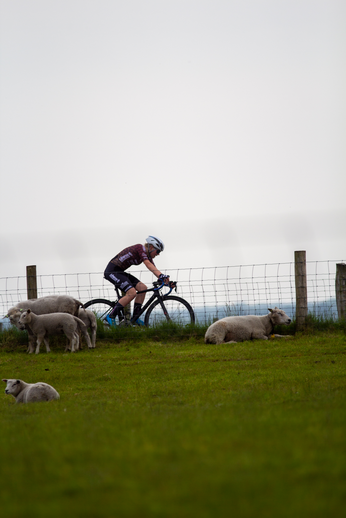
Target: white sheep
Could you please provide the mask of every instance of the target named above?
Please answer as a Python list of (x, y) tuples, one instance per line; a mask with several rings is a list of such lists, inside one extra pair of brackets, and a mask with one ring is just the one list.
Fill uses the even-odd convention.
[(90, 327), (91, 335), (91, 340), (92, 348), (95, 348), (96, 344), (97, 322), (96, 316), (95, 315), (92, 311), (84, 309), (85, 308), (80, 308), (78, 314), (78, 318), (79, 318), (83, 321), (87, 328), (88, 330)]
[[(60, 312), (78, 316), (78, 310), (83, 305), (79, 300), (67, 295), (51, 295), (49, 296), (43, 297), (36, 299), (25, 300), (20, 302), (13, 307), (9, 309), (7, 315), (3, 318), (9, 318), (11, 324), (14, 325), (20, 329), (23, 327), (19, 325), (19, 321), (22, 311), (29, 309), (37, 315), (50, 314)], [(30, 329), (26, 327), (29, 339), (28, 352), (32, 353), (35, 349), (35, 345), (36, 338), (32, 333)]]
[(63, 332), (69, 340), (69, 346), (73, 352), (79, 348), (79, 337), (78, 330), (81, 330), (87, 342), (89, 348), (92, 348), (87, 329), (83, 321), (76, 317), (67, 313), (54, 313), (46, 315), (37, 315), (29, 309), (21, 313), (19, 324), (24, 330), (24, 326), (28, 326), (32, 332), (37, 338), (37, 344), (35, 352), (37, 355), (39, 352), (41, 343), (44, 341), (47, 352), (50, 352), (49, 343), (47, 336), (51, 334), (55, 334)]
[(79, 307), (83, 307), (82, 302), (68, 295), (49, 295), (41, 298), (25, 300), (18, 303), (8, 311), (6, 317), (10, 318), (11, 324), (17, 325), (16, 321), (11, 321), (11, 314), (12, 310), (19, 309), (25, 310), (30, 309), (38, 315), (60, 312), (67, 313), (78, 316)]
[(6, 394), (10, 394), (14, 396), (16, 400), (16, 403), (24, 403), (46, 401), (55, 400), (60, 398), (59, 394), (51, 385), (41, 382), (29, 384), (19, 379), (2, 379), (7, 385), (5, 391)]
[[(226, 343), (234, 343), (254, 339), (260, 339), (267, 340), (272, 333), (275, 325), (283, 324), (287, 325), (291, 323), (291, 319), (287, 316), (283, 310), (276, 307), (273, 309), (267, 309), (271, 312), (267, 315), (261, 316), (255, 316), (251, 315), (245, 316), (232, 316), (221, 319), (210, 325), (205, 334), (205, 343), (217, 344)], [(290, 335), (281, 335), (275, 334), (274, 337), (284, 337)]]

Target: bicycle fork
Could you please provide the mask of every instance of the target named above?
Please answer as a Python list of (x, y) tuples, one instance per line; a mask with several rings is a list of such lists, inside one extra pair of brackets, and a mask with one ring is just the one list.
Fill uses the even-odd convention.
[(163, 311), (164, 314), (168, 322), (169, 321), (171, 320), (168, 313), (165, 305), (164, 304), (161, 296), (159, 296), (159, 302)]

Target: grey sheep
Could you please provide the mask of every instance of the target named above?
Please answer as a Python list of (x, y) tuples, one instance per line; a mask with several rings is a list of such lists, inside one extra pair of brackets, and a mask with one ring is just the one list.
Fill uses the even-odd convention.
[[(205, 336), (205, 343), (217, 344), (226, 343), (234, 343), (254, 339), (260, 339), (267, 340), (272, 333), (275, 325), (283, 324), (287, 325), (291, 323), (291, 320), (282, 309), (276, 308), (267, 310), (271, 312), (267, 315), (261, 316), (247, 315), (249, 316), (234, 316), (226, 317), (215, 322), (207, 329)], [(276, 333), (275, 337), (284, 337), (288, 335), (277, 335)]]
[(35, 353), (38, 355), (42, 341), (45, 343), (47, 352), (50, 352), (49, 343), (47, 336), (51, 334), (55, 334), (63, 332), (69, 340), (69, 345), (73, 353), (79, 346), (79, 337), (78, 330), (81, 330), (87, 342), (89, 348), (92, 348), (87, 329), (83, 321), (76, 317), (67, 313), (54, 313), (46, 315), (37, 315), (29, 309), (21, 314), (19, 324), (24, 330), (24, 326), (28, 326), (32, 332), (37, 338), (37, 343)]
[[(67, 295), (53, 295), (44, 297), (22, 301), (17, 304), (13, 307), (9, 309), (5, 318), (9, 318), (11, 324), (22, 330), (22, 326), (19, 325), (19, 321), (22, 311), (29, 309), (37, 315), (50, 314), (60, 312), (78, 316), (79, 308), (84, 305), (79, 300)], [(36, 338), (28, 327), (24, 327), (28, 331), (29, 339), (28, 352), (32, 353), (35, 349), (35, 345)]]
[(95, 315), (92, 311), (84, 309), (85, 308), (80, 308), (78, 314), (78, 318), (80, 318), (91, 332), (91, 340), (92, 348), (95, 348), (96, 344), (97, 322), (96, 316)]
[(9, 394), (14, 396), (16, 400), (16, 403), (24, 403), (45, 401), (56, 400), (60, 398), (59, 394), (51, 385), (41, 382), (29, 384), (19, 379), (2, 379), (7, 385), (5, 391), (6, 394)]

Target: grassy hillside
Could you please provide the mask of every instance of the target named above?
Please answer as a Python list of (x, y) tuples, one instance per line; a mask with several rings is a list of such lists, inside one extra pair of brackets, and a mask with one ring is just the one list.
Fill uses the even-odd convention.
[(0, 350), (1, 378), (21, 378), (28, 382), (44, 381), (53, 385), (62, 397), (57, 402), (16, 405), (13, 397), (0, 393), (1, 432), (0, 437), (0, 468), (2, 472), (0, 490), (2, 514), (8, 518), (102, 517), (230, 517), (293, 517), (316, 518), (343, 514), (346, 501), (345, 489), (346, 475), (346, 337), (343, 331), (321, 332), (279, 340), (261, 341), (219, 346), (205, 345), (199, 331), (180, 337), (178, 332), (151, 335), (129, 330), (128, 336), (99, 338), (96, 350), (84, 350), (74, 354), (64, 352), (63, 345), (53, 344), (55, 353), (28, 356), (25, 352), (25, 335), (19, 334), (15, 345), (7, 336)]

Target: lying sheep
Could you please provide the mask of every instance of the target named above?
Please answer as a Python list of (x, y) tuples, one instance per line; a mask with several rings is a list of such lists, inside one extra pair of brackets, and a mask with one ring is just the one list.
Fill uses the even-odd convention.
[[(267, 340), (272, 333), (275, 325), (285, 324), (286, 325), (290, 324), (291, 320), (283, 311), (276, 307), (273, 309), (268, 309), (270, 313), (264, 316), (232, 316), (221, 319), (211, 325), (207, 330), (205, 336), (205, 343), (217, 344), (226, 343), (234, 343), (254, 339), (260, 339)], [(283, 337), (288, 336), (275, 334), (274, 337)]]
[(37, 315), (29, 309), (21, 314), (19, 324), (24, 329), (27, 325), (37, 338), (37, 344), (35, 352), (37, 355), (39, 352), (41, 343), (44, 341), (47, 352), (50, 352), (49, 343), (47, 336), (51, 334), (55, 334), (63, 332), (69, 340), (69, 346), (73, 352), (79, 348), (79, 337), (78, 330), (81, 330), (87, 342), (89, 348), (92, 348), (87, 329), (83, 321), (76, 317), (67, 313), (54, 313), (46, 315)]
[[(22, 301), (17, 304), (9, 310), (7, 314), (4, 318), (9, 318), (11, 324), (14, 325), (20, 329), (23, 329), (19, 325), (19, 321), (22, 311), (29, 309), (37, 315), (50, 314), (59, 312), (64, 313), (68, 313), (72, 315), (78, 316), (79, 308), (84, 305), (79, 300), (67, 295), (59, 295), (55, 296), (51, 296), (41, 297), (41, 298)], [(26, 328), (28, 332), (29, 338), (28, 352), (33, 352), (35, 348), (35, 343), (36, 339), (30, 329)]]
[(78, 318), (79, 318), (83, 321), (87, 328), (88, 330), (90, 327), (91, 335), (91, 340), (92, 348), (95, 348), (96, 344), (97, 321), (95, 314), (92, 311), (84, 309), (85, 308), (80, 308), (78, 314)]
[(51, 385), (41, 382), (33, 384), (29, 384), (21, 380), (17, 379), (2, 379), (7, 385), (5, 391), (6, 394), (10, 394), (14, 396), (16, 400), (16, 403), (24, 403), (46, 401), (55, 400), (60, 398), (59, 394)]

